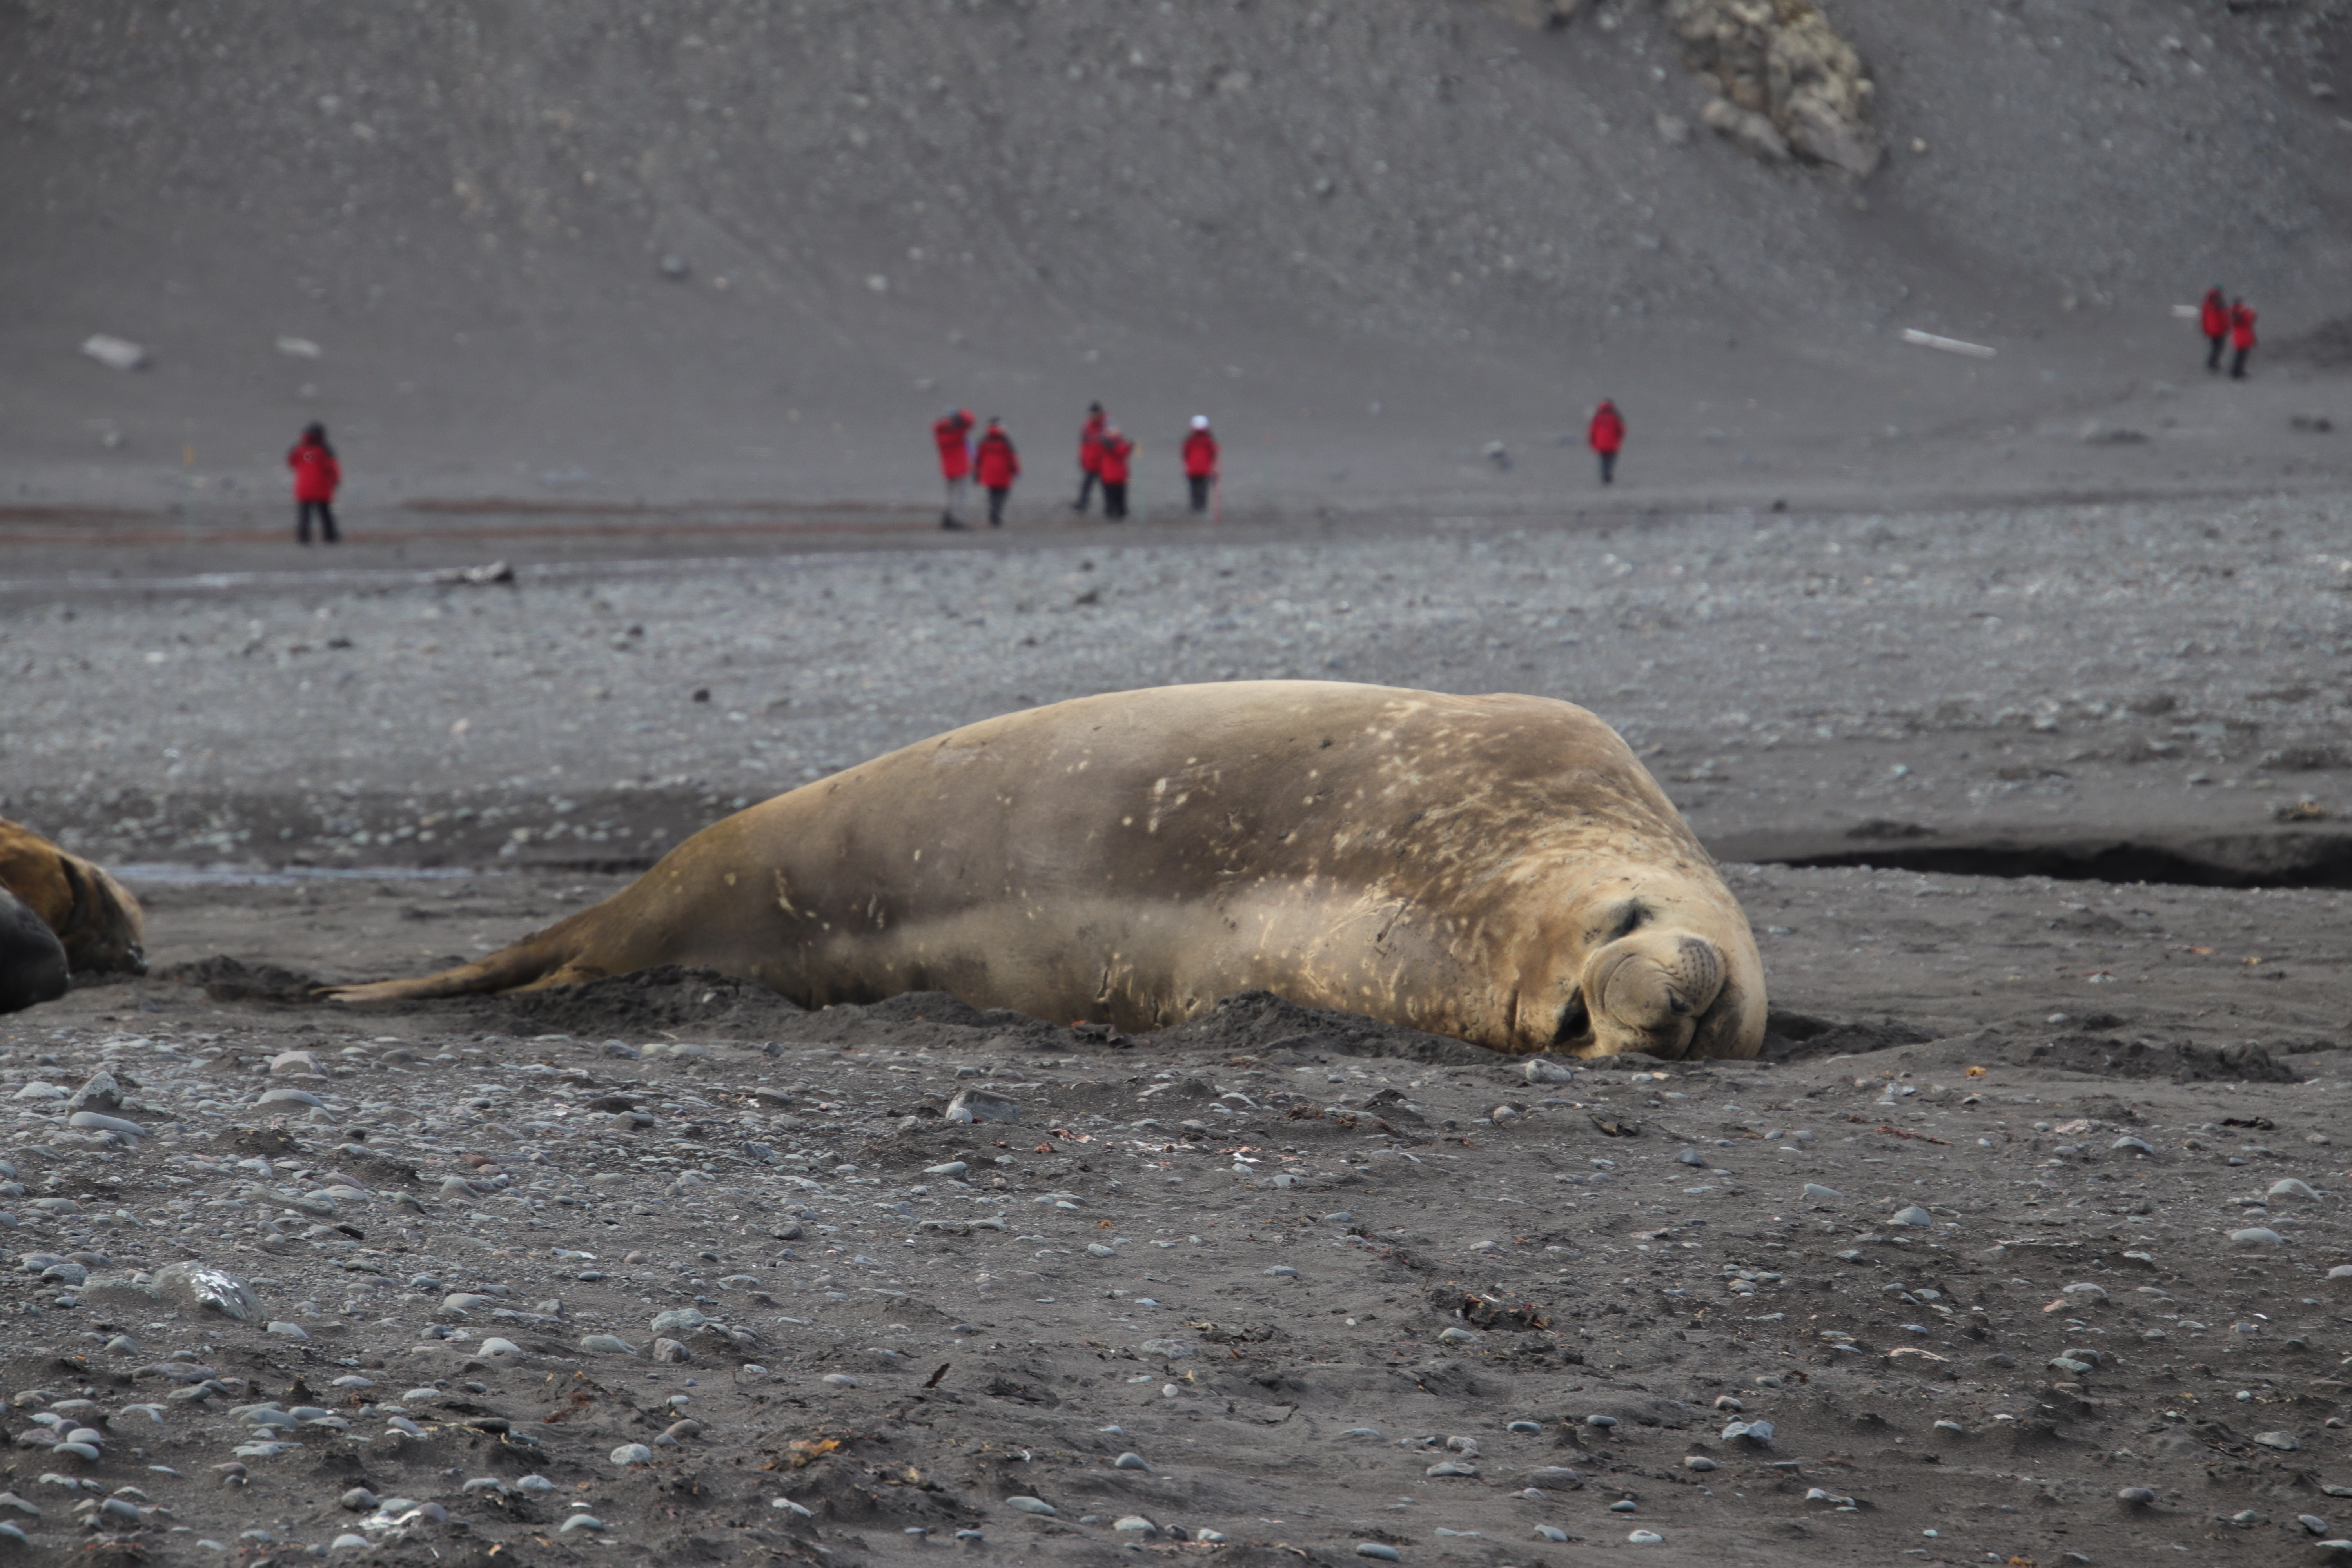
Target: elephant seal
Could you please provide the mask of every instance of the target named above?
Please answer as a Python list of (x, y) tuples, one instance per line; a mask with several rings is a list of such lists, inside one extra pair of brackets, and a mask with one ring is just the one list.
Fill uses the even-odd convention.
[(63, 945), (37, 912), (4, 888), (0, 888), (0, 1015), (20, 1011), (64, 994), (68, 988), (69, 970)]
[(483, 960), (421, 979), (339, 987), (328, 994), (351, 1002), (396, 1001), (569, 984), (663, 963), (700, 964), (756, 982), (811, 1007), (930, 989), (1055, 1020), (1091, 1019), (1141, 1032), (1196, 1016), (1230, 994), (1255, 988), (1516, 1053), (1748, 1058), (1760, 1047), (1766, 1003), (1760, 963), (1745, 916), (1676, 810), (1618, 735), (1585, 709), (1520, 694), (1466, 697), (1329, 681), (1255, 681), (1162, 688), (1084, 698), (979, 722), (892, 752), (733, 815), (686, 840), (622, 893)]
[[(64, 973), (144, 973), (143, 913), (135, 898), (101, 868), (18, 824), (0, 818), (0, 1012), (18, 1010), (62, 994)], [(35, 926), (49, 937), (43, 942)]]

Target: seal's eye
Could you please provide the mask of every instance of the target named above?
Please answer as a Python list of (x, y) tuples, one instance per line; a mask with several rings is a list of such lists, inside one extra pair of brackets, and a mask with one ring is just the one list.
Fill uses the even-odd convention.
[(1572, 996), (1563, 1010), (1553, 1040), (1554, 1045), (1570, 1043), (1591, 1035), (1591, 1023), (1589, 1011), (1580, 991)]
[(1646, 922), (1652, 912), (1647, 907), (1637, 900), (1630, 900), (1617, 909), (1615, 923), (1607, 934), (1606, 941), (1617, 941), (1630, 935)]

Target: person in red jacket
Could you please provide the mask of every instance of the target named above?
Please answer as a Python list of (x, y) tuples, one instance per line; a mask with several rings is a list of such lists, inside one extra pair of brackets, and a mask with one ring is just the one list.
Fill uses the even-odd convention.
[(2255, 331), (2256, 312), (2240, 298), (2232, 301), (2230, 311), (2230, 335), (2233, 354), (2230, 374), (2232, 379), (2244, 379), (2248, 355), (2257, 343)]
[(298, 508), (298, 543), (309, 545), (314, 512), (320, 524), (321, 542), (331, 544), (340, 541), (331, 506), (341, 481), (340, 467), (323, 425), (314, 422), (306, 426), (286, 460), (294, 476), (294, 496)]
[(1191, 430), (1182, 446), (1182, 462), (1190, 490), (1191, 510), (1195, 516), (1207, 511), (1211, 489), (1218, 476), (1219, 446), (1210, 428), (1210, 421), (1204, 414), (1192, 416)]
[(956, 510), (964, 494), (972, 460), (968, 439), (974, 420), (971, 411), (950, 407), (934, 423), (933, 433), (945, 487), (945, 502), (940, 527), (954, 531), (967, 526), (957, 518)]
[(1077, 456), (1081, 475), (1081, 488), (1072, 509), (1082, 517), (1087, 511), (1092, 493), (1099, 479), (1101, 439), (1108, 423), (1101, 404), (1096, 402), (1089, 405), (1087, 417), (1082, 426)]
[(1102, 486), (1106, 521), (1121, 521), (1128, 517), (1127, 494), (1132, 458), (1137, 445), (1113, 426), (1106, 426), (1100, 445), (1098, 476)]
[(1012, 484), (1021, 472), (1017, 452), (1008, 435), (1002, 428), (1000, 419), (992, 416), (977, 446), (973, 469), (978, 483), (987, 493), (990, 526), (1003, 527), (1003, 510)]
[(2213, 374), (2220, 372), (2221, 356), (2230, 328), (2230, 314), (2222, 289), (2217, 284), (2207, 291), (2200, 307), (2200, 330), (2209, 341), (2208, 371)]
[(1625, 437), (1625, 423), (1612, 401), (1604, 399), (1598, 406), (1591, 418), (1588, 434), (1590, 445), (1599, 457), (1601, 479), (1604, 486), (1613, 483), (1613, 469)]

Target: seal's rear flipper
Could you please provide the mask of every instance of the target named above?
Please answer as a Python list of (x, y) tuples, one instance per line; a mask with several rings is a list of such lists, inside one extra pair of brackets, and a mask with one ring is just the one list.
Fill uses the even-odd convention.
[(325, 987), (316, 994), (324, 1000), (346, 1003), (397, 1002), (498, 994), (595, 977), (579, 973), (569, 962), (568, 944), (562, 948), (545, 940), (550, 933), (543, 933), (478, 961), (419, 978)]

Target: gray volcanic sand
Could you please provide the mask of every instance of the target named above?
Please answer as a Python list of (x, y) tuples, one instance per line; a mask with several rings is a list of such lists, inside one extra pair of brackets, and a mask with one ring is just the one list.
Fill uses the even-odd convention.
[[(1010, 705), (1157, 680), (1296, 673), (1582, 697), (1626, 731), (1713, 842), (1877, 855), (2129, 842), (2229, 876), (2279, 863), (2328, 879), (2345, 689), (2341, 498), (1922, 514), (1693, 518), (1538, 527), (1459, 521), (1434, 533), (1100, 542), (529, 569), (512, 588), (310, 574), (205, 588), (91, 584), (9, 621), (8, 812), (118, 863), (150, 906), (152, 973), (2, 1021), (20, 1247), (90, 1271), (10, 1275), (13, 1418), (79, 1396), (115, 1415), (95, 1464), (26, 1453), (12, 1479), (45, 1546), (69, 1544), (80, 1478), (155, 1513), (101, 1529), (169, 1556), (279, 1558), (358, 1531), (386, 1562), (582, 1560), (594, 1536), (646, 1563), (794, 1553), (892, 1562), (958, 1546), (1013, 1561), (1102, 1562), (1123, 1546), (1339, 1563), (1370, 1542), (1414, 1562), (1569, 1563), (1649, 1530), (1661, 1561), (2115, 1561), (2179, 1547), (2188, 1561), (2282, 1562), (2351, 1529), (2344, 1440), (2341, 1123), (2348, 996), (2343, 893), (1727, 862), (1768, 961), (1775, 1033), (1758, 1064), (1598, 1063), (1549, 1085), (1477, 1048), (1250, 996), (1147, 1041), (921, 997), (814, 1014), (723, 977), (670, 971), (546, 995), (360, 1011), (310, 1002), (309, 982), (415, 973), (493, 947), (626, 885), (625, 872), (738, 800)], [(191, 1258), (237, 1273), (299, 1338), (151, 1297), (139, 1274)], [(63, 1125), (58, 1097), (109, 1064), (157, 1131), (130, 1149)], [(1018, 1125), (945, 1121), (948, 1097), (978, 1086), (1020, 1103)], [(251, 1405), (330, 1413), (245, 1457)], [(207, 1399), (165, 1401), (175, 1351), (218, 1375)], [(309, 1050), (322, 1074), (267, 1075), (286, 1049)], [(351, 1486), (411, 1508), (341, 1510)]]

